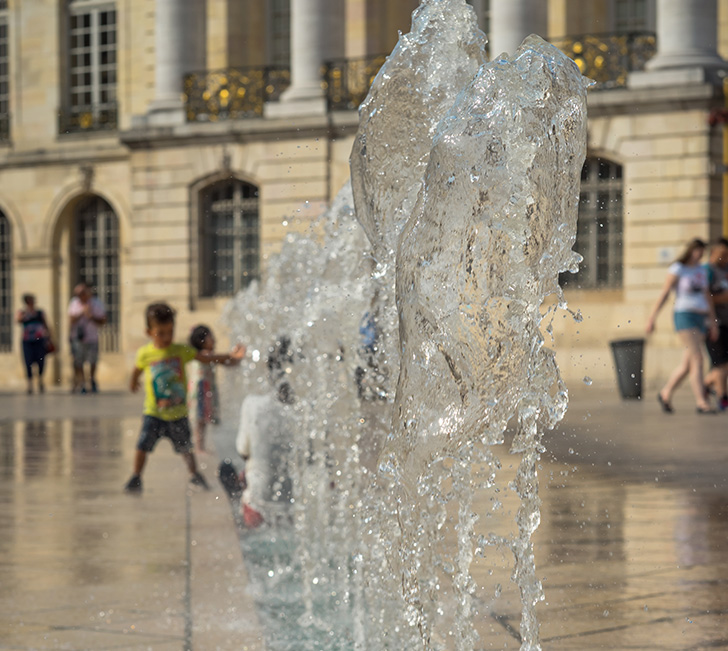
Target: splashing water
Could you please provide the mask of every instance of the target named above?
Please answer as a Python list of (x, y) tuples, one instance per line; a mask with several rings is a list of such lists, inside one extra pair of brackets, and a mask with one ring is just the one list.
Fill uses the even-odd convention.
[[(540, 435), (563, 417), (568, 396), (541, 331), (548, 311), (541, 306), (549, 295), (564, 305), (557, 274), (579, 264), (571, 249), (575, 236), (580, 171), (586, 151), (586, 83), (573, 62), (536, 36), (528, 37), (514, 55), (485, 63), (485, 37), (476, 29), (473, 11), (463, 0), (425, 0), (414, 15), (411, 32), (403, 37), (379, 73), (360, 111), (360, 126), (352, 152), (352, 180), (308, 233), (289, 237), (262, 284), (251, 287), (228, 306), (226, 318), (234, 333), (253, 350), (265, 351), (275, 338), (285, 334), (293, 343), (295, 360), (286, 371), (295, 396), (296, 425), (290, 461), (293, 489), (291, 540), (304, 611), (297, 616), (298, 635), (290, 648), (405, 649), (474, 649), (478, 639), (478, 587), (470, 571), (473, 561), (509, 549), (515, 560), (512, 577), (521, 592), (521, 648), (540, 649), (535, 606), (544, 596), (536, 574), (531, 537), (540, 519), (536, 465), (542, 450)], [(500, 463), (493, 452), (514, 418), (518, 428), (510, 448), (521, 460), (509, 488), (520, 497), (515, 532), (483, 530), (472, 499), (477, 488), (499, 490)], [(261, 371), (262, 362), (245, 367), (246, 390), (266, 390)]]

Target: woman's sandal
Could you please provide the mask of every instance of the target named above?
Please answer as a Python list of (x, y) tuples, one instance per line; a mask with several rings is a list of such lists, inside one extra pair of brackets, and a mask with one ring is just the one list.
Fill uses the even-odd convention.
[(719, 413), (715, 410), (711, 408), (706, 408), (696, 407), (696, 412), (703, 415), (710, 414), (716, 414)]
[(674, 410), (671, 404), (663, 399), (660, 393), (658, 393), (657, 398), (662, 408), (663, 412), (668, 413), (674, 413)]

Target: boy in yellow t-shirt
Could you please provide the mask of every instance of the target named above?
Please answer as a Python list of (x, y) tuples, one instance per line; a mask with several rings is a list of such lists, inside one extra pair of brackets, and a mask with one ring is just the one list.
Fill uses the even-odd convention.
[(191, 444), (190, 428), (187, 413), (185, 364), (194, 359), (204, 363), (239, 364), (245, 353), (245, 347), (237, 344), (229, 354), (217, 354), (208, 350), (198, 350), (189, 345), (173, 343), (175, 314), (171, 307), (164, 303), (155, 303), (148, 306), (146, 311), (147, 333), (151, 341), (138, 350), (134, 370), (131, 377), (130, 388), (133, 393), (138, 390), (140, 377), (144, 374), (145, 397), (143, 422), (134, 459), (132, 476), (125, 486), (125, 492), (142, 492), (141, 475), (147, 456), (154, 448), (158, 440), (163, 437), (169, 438), (176, 452), (182, 455), (190, 472), (190, 484), (208, 488), (205, 478), (198, 472)]

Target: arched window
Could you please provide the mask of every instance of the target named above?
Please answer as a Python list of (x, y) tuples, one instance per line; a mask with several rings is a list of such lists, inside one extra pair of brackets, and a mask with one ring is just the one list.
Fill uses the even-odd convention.
[(71, 257), (75, 265), (75, 281), (84, 281), (95, 290), (97, 296), (106, 306), (107, 323), (100, 331), (100, 350), (108, 352), (119, 351), (119, 322), (120, 300), (119, 265), (119, 235), (118, 218), (109, 204), (99, 196), (91, 196), (83, 200), (79, 205), (75, 215)]
[(12, 348), (13, 324), (12, 286), (11, 282), (12, 260), (12, 250), (11, 229), (9, 219), (0, 211), (0, 352), (10, 352)]
[(231, 179), (214, 184), (201, 192), (200, 247), (200, 292), (202, 296), (230, 296), (248, 285), (259, 273), (259, 210), (258, 187), (235, 179)]
[(579, 208), (576, 243), (573, 249), (584, 257), (577, 274), (573, 275), (569, 273), (562, 274), (562, 283), (571, 288), (613, 288), (622, 286), (623, 270), (623, 188), (622, 167), (616, 163), (605, 159), (594, 157), (586, 160), (582, 170)]

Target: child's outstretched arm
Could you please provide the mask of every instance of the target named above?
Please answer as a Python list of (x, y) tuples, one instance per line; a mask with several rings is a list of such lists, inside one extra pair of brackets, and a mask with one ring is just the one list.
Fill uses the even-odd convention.
[(243, 358), (246, 352), (246, 347), (241, 344), (236, 344), (232, 349), (230, 353), (226, 354), (215, 353), (204, 350), (199, 351), (195, 357), (196, 360), (205, 363), (214, 363), (228, 365), (230, 366), (239, 364)]
[(135, 367), (131, 375), (130, 382), (130, 388), (131, 392), (135, 393), (139, 388), (139, 379), (142, 373), (143, 373), (143, 369), (138, 369), (140, 368)]

